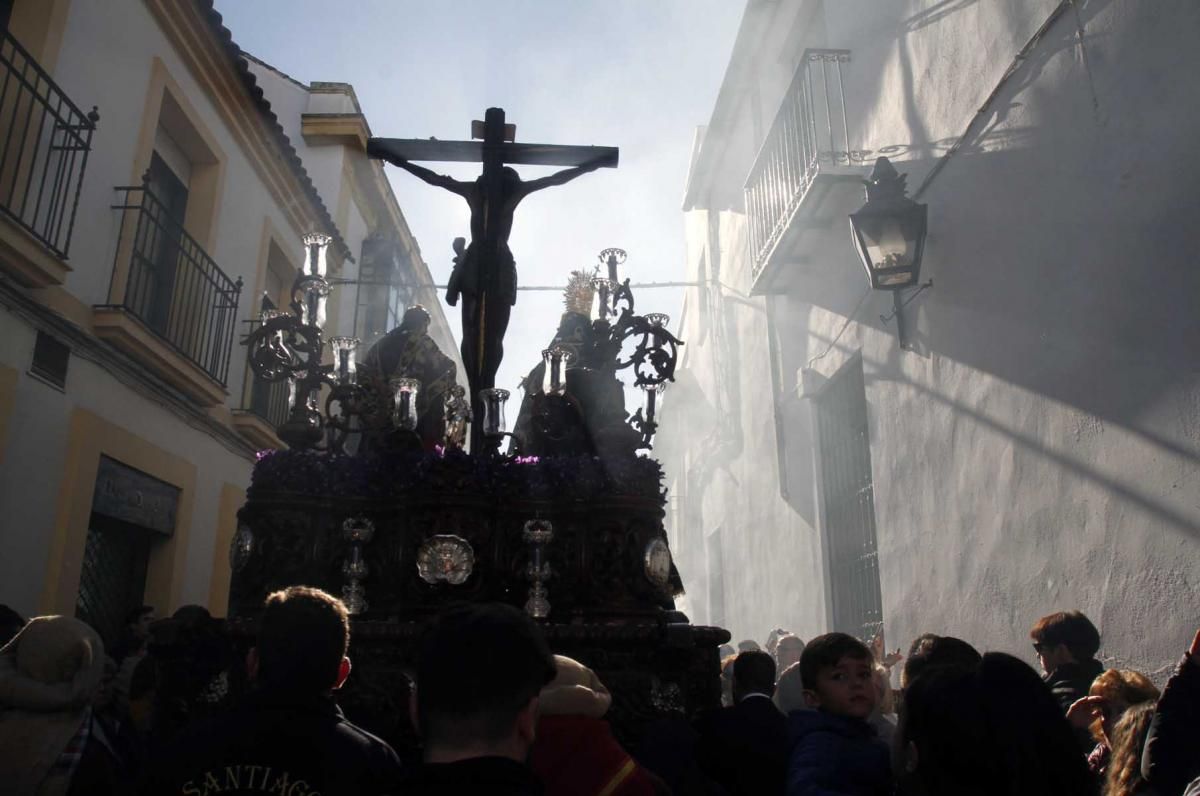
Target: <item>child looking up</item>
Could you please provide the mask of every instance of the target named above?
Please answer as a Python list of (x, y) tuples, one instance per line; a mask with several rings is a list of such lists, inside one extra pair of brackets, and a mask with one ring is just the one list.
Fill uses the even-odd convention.
[(876, 708), (877, 694), (873, 680), (873, 655), (864, 643), (844, 633), (830, 633), (813, 639), (804, 649), (799, 664), (805, 700), (815, 710), (794, 712), (789, 717), (790, 750), (787, 796), (885, 796), (891, 792), (889, 749), (866, 720)]

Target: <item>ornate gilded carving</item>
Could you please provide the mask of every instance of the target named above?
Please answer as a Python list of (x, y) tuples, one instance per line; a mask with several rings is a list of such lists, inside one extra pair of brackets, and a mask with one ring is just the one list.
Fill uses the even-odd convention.
[(468, 541), (457, 535), (439, 534), (429, 538), (420, 546), (417, 556), (417, 568), (421, 579), (430, 584), (445, 583), (456, 586), (464, 583), (473, 572), (475, 560), (474, 552)]

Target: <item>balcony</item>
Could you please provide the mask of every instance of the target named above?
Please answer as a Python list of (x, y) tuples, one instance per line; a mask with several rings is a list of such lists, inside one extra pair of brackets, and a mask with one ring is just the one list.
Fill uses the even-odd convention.
[(233, 411), (233, 424), (240, 434), (259, 449), (281, 449), (287, 447), (278, 437), (276, 431), (288, 418), (290, 407), (289, 381), (269, 382), (255, 376), (251, 368), (247, 366), (246, 371), (247, 395), (243, 408)]
[(85, 115), (6, 29), (0, 35), (0, 239), (3, 268), (20, 285), (36, 288), (63, 283), (70, 269), (66, 263), (84, 174), (98, 115), (96, 109)]
[[(232, 281), (179, 223), (170, 217), (161, 201), (144, 185), (119, 187), (127, 194), (125, 204), (113, 206), (124, 214), (110, 296), (113, 303), (94, 307), (93, 322), (96, 334), (135, 357), (202, 406), (223, 404), (242, 280)], [(131, 202), (132, 195), (140, 193), (140, 201)]]
[(861, 180), (861, 154), (851, 148), (842, 67), (851, 60), (849, 50), (806, 49), (745, 182), (744, 191), (752, 257), (753, 292), (757, 294), (780, 292), (786, 287), (790, 269), (805, 258), (799, 243), (806, 226), (811, 226), (826, 194), (838, 184), (858, 187)]

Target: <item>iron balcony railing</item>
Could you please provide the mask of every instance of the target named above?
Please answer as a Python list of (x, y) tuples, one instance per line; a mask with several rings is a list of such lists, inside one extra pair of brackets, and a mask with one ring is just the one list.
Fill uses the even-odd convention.
[(754, 277), (759, 273), (822, 169), (835, 164), (848, 164), (856, 157), (850, 145), (841, 65), (850, 61), (849, 50), (808, 49), (804, 53), (775, 118), (760, 148), (744, 186), (746, 211), (748, 217)]
[(35, 60), (6, 29), (0, 32), (0, 70), (3, 74), (0, 90), (0, 211), (24, 228), (62, 259), (67, 257), (83, 179), (94, 131), (99, 115), (95, 107), (86, 115), (69, 99)]
[(245, 409), (268, 423), (275, 430), (287, 420), (290, 410), (290, 392), (288, 380), (272, 382), (267, 381), (255, 375), (248, 366), (246, 378), (250, 380), (249, 398)]
[[(116, 189), (125, 191), (125, 202), (113, 208), (137, 215), (133, 225), (123, 218), (122, 235), (131, 226), (135, 229), (120, 301), (114, 305), (130, 312), (161, 338), (223, 386), (227, 380), (242, 280), (232, 281), (204, 250), (167, 211), (165, 206), (144, 184), (140, 186), (121, 186)], [(118, 240), (118, 258), (126, 251)], [(132, 194), (140, 194), (140, 202), (132, 202)], [(114, 266), (114, 281), (121, 268)]]

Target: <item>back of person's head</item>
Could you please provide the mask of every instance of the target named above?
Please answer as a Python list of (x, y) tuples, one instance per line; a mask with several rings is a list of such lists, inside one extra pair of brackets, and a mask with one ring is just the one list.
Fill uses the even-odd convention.
[(1112, 731), (1112, 725), (1131, 707), (1148, 702), (1156, 702), (1160, 695), (1159, 689), (1142, 673), (1132, 670), (1109, 669), (1101, 673), (1093, 682), (1088, 695), (1104, 699), (1103, 718), (1094, 722), (1090, 728), (1096, 741), (1111, 741), (1106, 734)]
[(321, 590), (306, 586), (294, 586), (268, 595), (260, 620), (257, 640), (258, 680), (266, 687), (286, 692), (320, 694), (337, 687), (344, 676), (342, 664), (349, 646), (350, 628), (347, 609), (340, 600)]
[(1130, 796), (1141, 791), (1143, 784), (1141, 773), (1141, 763), (1143, 750), (1155, 709), (1154, 703), (1144, 702), (1127, 710), (1116, 723), (1112, 739), (1112, 751), (1104, 782), (1103, 796)]
[(834, 632), (819, 636), (808, 642), (801, 655), (799, 665), (804, 688), (811, 691), (816, 689), (818, 676), (823, 669), (834, 667), (845, 658), (867, 661), (873, 664), (874, 660), (870, 649), (858, 639), (845, 633)]
[(764, 651), (750, 650), (739, 654), (733, 664), (733, 696), (735, 701), (739, 701), (750, 693), (760, 693), (769, 696), (773, 694), (775, 686), (776, 667), (774, 659)]
[(24, 618), (13, 609), (7, 605), (0, 605), (0, 647), (5, 646), (21, 629), (25, 624)]
[(913, 681), (925, 669), (933, 666), (960, 665), (970, 667), (978, 664), (981, 659), (980, 653), (972, 646), (963, 640), (949, 636), (939, 636), (932, 634), (925, 634), (918, 639), (919, 643), (914, 644), (901, 672), (902, 687)]
[(752, 651), (761, 651), (761, 648), (757, 641), (749, 638), (738, 643), (737, 648), (739, 652)]
[(1102, 697), (1108, 702), (1128, 707), (1145, 702), (1156, 701), (1160, 695), (1160, 691), (1147, 676), (1135, 670), (1107, 669), (1093, 681), (1088, 695)]
[(179, 608), (173, 613), (171, 618), (183, 625), (190, 627), (198, 627), (203, 626), (212, 620), (211, 613), (203, 606), (196, 604), (187, 604)]
[(154, 606), (145, 605), (141, 605), (127, 611), (124, 617), (123, 627), (133, 627), (139, 625), (143, 617), (154, 613)]
[(789, 633), (782, 628), (776, 627), (769, 632), (763, 648), (768, 654), (775, 655), (776, 647), (780, 638)]
[(923, 633), (914, 639), (910, 646), (907, 656), (912, 657), (920, 652), (925, 645), (940, 637), (936, 634), (932, 633)]
[(429, 623), (421, 637), (417, 665), (417, 720), (428, 752), (430, 748), (471, 748), (503, 743), (514, 734), (519, 716), (556, 676), (556, 663), (539, 629), (528, 616), (510, 606), (495, 603), (452, 606)]
[(1078, 611), (1059, 612), (1042, 617), (1031, 630), (1030, 636), (1036, 644), (1050, 649), (1063, 644), (1077, 662), (1083, 662), (1094, 658), (1100, 647), (1100, 633), (1093, 623), (1082, 613)]
[(1055, 698), (1037, 673), (1019, 659), (1003, 653), (987, 653), (976, 666), (951, 665), (928, 667), (906, 688), (896, 748), (903, 777), (914, 777), (928, 796), (975, 793), (991, 796), (1081, 796), (1089, 791), (1089, 774), (1073, 733)]
[(539, 715), (561, 715), (600, 718), (608, 711), (612, 700), (610, 692), (593, 670), (580, 662), (566, 656), (553, 655), (557, 673), (553, 680), (542, 689), (539, 696)]
[(804, 691), (799, 663), (795, 663), (783, 670), (779, 675), (773, 700), (778, 709), (785, 714), (795, 711), (808, 709), (804, 696)]
[(805, 646), (804, 641), (794, 634), (786, 633), (777, 640), (776, 648), (774, 654), (778, 668), (782, 670), (793, 664), (798, 662)]

